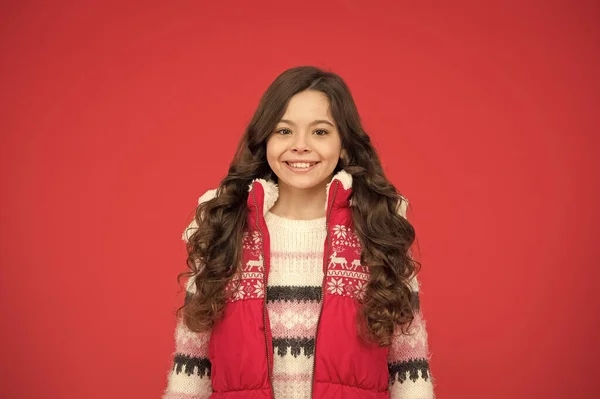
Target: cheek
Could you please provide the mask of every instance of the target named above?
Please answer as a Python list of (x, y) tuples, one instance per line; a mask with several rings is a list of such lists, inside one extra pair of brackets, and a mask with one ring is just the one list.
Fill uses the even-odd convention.
[(273, 163), (277, 162), (280, 155), (280, 152), (276, 143), (271, 140), (267, 142), (266, 149), (266, 153), (267, 159), (269, 163)]
[(335, 159), (339, 158), (341, 150), (341, 144), (337, 143), (336, 144), (330, 145), (325, 148), (324, 147), (323, 154), (324, 156), (329, 159)]
[(342, 146), (341, 137), (336, 133), (328, 138), (331, 140), (328, 140), (325, 147), (325, 151), (326, 151), (329, 157), (339, 157), (339, 155), (341, 151)]

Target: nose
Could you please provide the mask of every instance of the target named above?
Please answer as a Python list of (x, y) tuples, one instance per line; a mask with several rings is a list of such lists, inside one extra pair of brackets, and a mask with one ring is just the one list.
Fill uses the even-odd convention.
[(297, 134), (293, 143), (292, 148), (291, 150), (296, 153), (305, 153), (310, 151), (307, 141), (303, 134)]

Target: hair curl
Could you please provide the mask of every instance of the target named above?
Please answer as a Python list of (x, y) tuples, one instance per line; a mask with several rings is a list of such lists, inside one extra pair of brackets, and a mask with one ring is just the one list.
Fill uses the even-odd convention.
[(291, 97), (304, 90), (315, 90), (324, 93), (330, 101), (330, 111), (338, 127), (346, 157), (338, 162), (334, 174), (342, 168), (352, 175), (352, 220), (362, 247), (361, 262), (370, 267), (370, 278), (362, 304), (362, 311), (357, 319), (359, 331), (383, 346), (389, 345), (397, 325), (405, 334), (414, 318), (415, 309), (409, 280), (420, 271), (420, 263), (411, 257), (410, 249), (415, 239), (414, 227), (398, 211), (400, 202), (406, 200), (385, 176), (378, 155), (362, 125), (359, 114), (349, 88), (337, 74), (308, 65), (286, 70), (273, 81), (261, 98), (258, 106), (239, 143), (227, 175), (219, 184), (215, 197), (197, 205), (195, 218), (198, 227), (186, 243), (188, 271), (181, 273), (177, 279), (187, 276), (193, 294), (187, 296), (184, 304), (176, 311), (189, 329), (196, 332), (208, 331), (223, 314), (226, 299), (225, 287), (235, 273), (242, 256), (242, 234), (246, 226), (248, 186), (256, 178), (278, 180), (266, 161), (266, 143), (284, 113)]

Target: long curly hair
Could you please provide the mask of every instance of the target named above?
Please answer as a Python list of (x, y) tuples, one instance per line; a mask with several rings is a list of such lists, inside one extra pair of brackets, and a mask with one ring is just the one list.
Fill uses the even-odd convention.
[(185, 303), (177, 311), (177, 316), (182, 317), (185, 325), (194, 332), (208, 331), (223, 314), (226, 300), (225, 288), (236, 272), (242, 256), (242, 234), (246, 226), (248, 186), (256, 178), (270, 179), (277, 183), (277, 177), (269, 167), (266, 157), (266, 143), (285, 111), (291, 97), (304, 90), (315, 90), (324, 93), (330, 101), (330, 111), (338, 127), (346, 157), (338, 163), (333, 173), (343, 169), (352, 176), (352, 222), (362, 246), (361, 263), (370, 266), (370, 278), (357, 320), (359, 333), (383, 346), (390, 345), (396, 326), (400, 326), (403, 334), (408, 332), (416, 311), (410, 279), (420, 271), (420, 263), (412, 258), (410, 249), (415, 239), (414, 227), (397, 212), (402, 201), (407, 201), (385, 176), (377, 153), (362, 126), (359, 114), (349, 88), (337, 74), (311, 66), (302, 66), (286, 70), (273, 81), (261, 98), (258, 106), (240, 141), (226, 177), (221, 181), (213, 198), (198, 205), (194, 216), (198, 227), (188, 239), (186, 245), (188, 270), (177, 277), (188, 277), (188, 293)]

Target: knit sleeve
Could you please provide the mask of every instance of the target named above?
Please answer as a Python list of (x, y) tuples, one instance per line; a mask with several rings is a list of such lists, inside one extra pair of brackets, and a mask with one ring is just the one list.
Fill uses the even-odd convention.
[[(196, 333), (189, 330), (185, 325), (180, 317), (177, 321), (174, 337), (175, 339), (175, 351), (173, 354), (173, 360), (172, 367), (167, 376), (167, 386), (161, 399), (208, 399), (212, 393), (212, 387), (210, 378), (211, 372), (211, 364), (208, 358), (208, 346), (211, 332)], [(193, 293), (191, 278), (187, 283), (186, 298), (189, 298)]]
[[(409, 335), (403, 335), (399, 326), (397, 326), (388, 355), (388, 365), (390, 380), (390, 399), (434, 399), (434, 380), (429, 365), (429, 358), (428, 337), (426, 327), (426, 322), (421, 311), (419, 297), (420, 285), (416, 275), (410, 280), (411, 292), (411, 302), (415, 313), (415, 317), (411, 326), (408, 330)], [(406, 211), (408, 204), (407, 198), (402, 198), (401, 204), (399, 204), (398, 211), (406, 219)]]
[[(210, 337), (210, 332), (195, 333), (188, 329), (181, 317), (178, 317), (174, 333), (175, 347), (172, 366), (167, 375), (167, 385), (161, 399), (202, 399), (209, 398), (212, 393), (211, 377), (211, 364), (208, 357), (208, 349)], [(185, 299), (187, 302), (195, 292), (194, 276), (187, 278)], [(194, 219), (183, 232), (182, 238), (186, 243), (198, 226)], [(216, 190), (209, 190), (199, 198), (198, 204), (214, 197)]]

